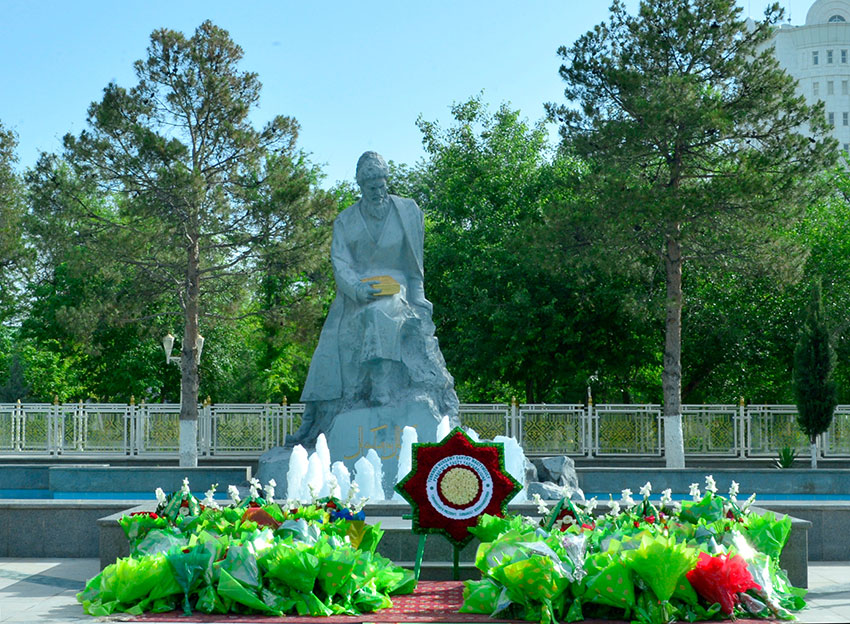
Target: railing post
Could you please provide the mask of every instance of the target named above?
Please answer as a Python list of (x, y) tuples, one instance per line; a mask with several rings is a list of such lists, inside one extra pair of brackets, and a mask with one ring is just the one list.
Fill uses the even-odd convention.
[(87, 445), (88, 419), (88, 415), (84, 407), (82, 399), (79, 399), (78, 404), (78, 414), (80, 429), (80, 434), (77, 443), (77, 451), (84, 451)]
[(593, 433), (593, 399), (590, 390), (588, 390), (587, 404), (586, 409), (583, 415), (583, 433), (585, 448), (585, 453), (588, 458), (592, 458), (594, 454)]
[(202, 409), (200, 413), (199, 432), (199, 443), (200, 447), (199, 452), (201, 455), (208, 456), (212, 454), (212, 449), (216, 448), (216, 440), (213, 439), (215, 428), (212, 421), (212, 404), (211, 397), (208, 395), (204, 401)]
[[(131, 395), (127, 413), (127, 421), (124, 425), (125, 445), (124, 451), (126, 455), (133, 456), (136, 446), (136, 434), (137, 428), (136, 424), (137, 414), (137, 409), (135, 403), (135, 396)], [(142, 405), (144, 405), (144, 398), (142, 401)]]
[(147, 406), (144, 401), (143, 401), (140, 409), (136, 411), (135, 418), (135, 438), (133, 448), (134, 455), (139, 455), (143, 454), (145, 447), (145, 429), (149, 415), (149, 411)]
[(18, 399), (15, 408), (13, 409), (12, 424), (13, 449), (20, 452), (22, 449), (24, 434), (23, 414), (20, 399)]
[(61, 411), (59, 406), (58, 395), (54, 395), (48, 430), (49, 434), (48, 444), (49, 446), (48, 451), (52, 454), (61, 455), (63, 443), (62, 437), (63, 431), (63, 426), (61, 415)]
[(738, 452), (739, 457), (743, 459), (746, 458), (748, 445), (749, 426), (748, 425), (748, 415), (746, 409), (746, 404), (745, 399), (742, 395), (739, 400), (738, 433), (738, 443), (739, 447)]

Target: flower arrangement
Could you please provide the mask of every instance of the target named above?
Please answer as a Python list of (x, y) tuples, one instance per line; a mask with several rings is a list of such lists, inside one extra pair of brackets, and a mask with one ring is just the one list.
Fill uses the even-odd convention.
[(263, 488), (253, 480), (244, 499), (233, 485), (227, 488), (233, 504), (222, 508), (213, 499), (217, 485), (210, 488), (201, 502), (191, 494), (187, 479), (181, 489), (168, 496), (158, 489), (156, 511), (135, 513), (119, 520), (130, 542), (130, 557), (120, 559), (89, 581), (77, 597), (87, 615), (104, 616), (119, 612), (138, 615), (145, 611), (164, 612), (181, 607), (186, 615), (195, 610), (207, 613), (245, 613), (317, 615), (357, 615), (393, 605), (389, 595), (413, 592), (416, 582), (412, 572), (399, 567), (375, 552), (383, 532), (378, 525), (366, 525), (362, 508), (329, 496), (306, 505), (290, 501), (274, 502), (274, 482)]
[(565, 497), (551, 510), (537, 497), (540, 521), (518, 516), (507, 518), (486, 516), (470, 531), (482, 540), (475, 559), (483, 580), (465, 582), (463, 611), (549, 623), (590, 618), (628, 620), (650, 624), (663, 624), (677, 620), (696, 621), (734, 617), (794, 619), (792, 612), (803, 609), (805, 591), (793, 587), (777, 562), (790, 533), (791, 518), (750, 512), (754, 497), (739, 505), (739, 486), (734, 482), (727, 498), (718, 494), (713, 477), (707, 477), (704, 495), (697, 484), (691, 485), (691, 501), (673, 502), (670, 490), (663, 491), (660, 502), (651, 502), (651, 483), (640, 488), (641, 499), (635, 501), (630, 490), (624, 490), (619, 501), (612, 500), (608, 514), (594, 516), (595, 500), (580, 504)]
[(508, 501), (520, 491), (521, 486), (505, 469), (503, 444), (475, 442), (462, 428), (455, 428), (438, 443), (413, 443), (412, 448), (412, 465), (410, 471), (394, 488), (412, 507), (412, 531), (417, 534), (436, 533), (444, 535), (457, 550), (473, 539), (470, 531), (484, 514), (504, 515)]

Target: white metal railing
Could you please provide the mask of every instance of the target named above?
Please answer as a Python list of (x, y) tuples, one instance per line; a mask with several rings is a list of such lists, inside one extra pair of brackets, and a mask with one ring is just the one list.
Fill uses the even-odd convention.
[[(20, 403), (0, 405), (0, 455), (173, 456), (178, 450), (179, 404)], [(514, 436), (528, 454), (563, 454), (592, 457), (656, 457), (663, 454), (663, 408), (655, 404), (513, 404), (460, 404), (460, 423), (476, 430), (484, 440), (500, 435)], [(686, 405), (682, 407), (685, 450), (687, 456), (750, 457), (774, 456), (783, 446), (806, 452), (809, 440), (798, 429), (794, 405), (714, 405)], [(199, 406), (198, 448), (200, 456), (255, 456), (284, 443), (286, 436), (299, 428), (304, 409), (304, 404), (206, 404)], [(837, 407), (831, 427), (818, 439), (821, 457), (850, 457), (850, 404)]]

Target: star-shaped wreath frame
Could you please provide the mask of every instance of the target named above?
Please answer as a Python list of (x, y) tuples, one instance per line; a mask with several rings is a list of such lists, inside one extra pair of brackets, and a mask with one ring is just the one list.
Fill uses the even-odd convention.
[(508, 502), (521, 490), (522, 485), (505, 470), (503, 443), (474, 442), (461, 428), (456, 428), (440, 442), (434, 443), (413, 443), (412, 448), (412, 470), (394, 487), (412, 506), (412, 526), (414, 534), (441, 533), (459, 549), (464, 546), (473, 538), (468, 529), (475, 526), (482, 514), (504, 516)]

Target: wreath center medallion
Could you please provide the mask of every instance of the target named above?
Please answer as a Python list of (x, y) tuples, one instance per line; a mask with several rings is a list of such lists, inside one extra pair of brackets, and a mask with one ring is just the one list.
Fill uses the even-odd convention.
[(491, 501), (493, 493), (493, 480), (484, 464), (475, 458), (465, 455), (455, 455), (439, 460), (430, 471), (426, 481), (427, 498), (436, 510), (448, 518), (460, 520), (479, 515)]

